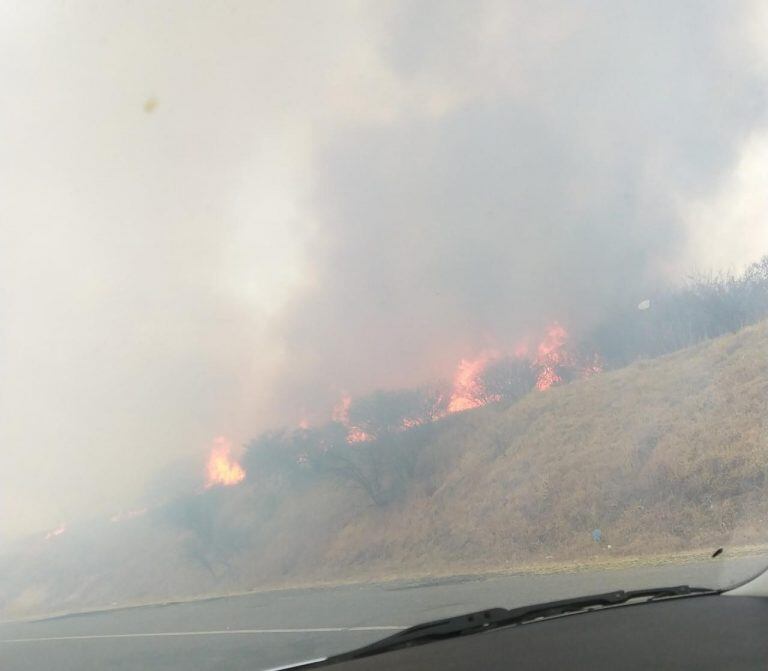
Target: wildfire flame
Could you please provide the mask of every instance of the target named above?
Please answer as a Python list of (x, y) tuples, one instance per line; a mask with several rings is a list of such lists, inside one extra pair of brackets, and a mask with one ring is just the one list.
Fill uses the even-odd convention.
[[(581, 377), (588, 377), (600, 372), (602, 368), (599, 357), (595, 356), (586, 365), (578, 366), (576, 359), (567, 349), (568, 333), (564, 327), (555, 321), (548, 327), (542, 340), (535, 346), (533, 357), (528, 342), (521, 342), (513, 350), (513, 355), (516, 359), (527, 360), (536, 375), (535, 389), (544, 391), (563, 381), (562, 372), (567, 369), (580, 371)], [(496, 355), (485, 355), (473, 360), (462, 359), (454, 376), (452, 391), (447, 412), (453, 413), (479, 407), (501, 399), (497, 396), (487, 393), (483, 383), (483, 376), (488, 366), (494, 359)]]
[(340, 423), (347, 429), (346, 443), (351, 444), (372, 441), (374, 437), (360, 428), (352, 425), (349, 418), (349, 412), (352, 400), (350, 396), (345, 393), (333, 410), (332, 415), (333, 421)]
[(548, 389), (555, 384), (561, 382), (562, 378), (558, 371), (558, 367), (569, 365), (571, 360), (565, 347), (568, 337), (567, 331), (556, 322), (549, 327), (545, 336), (538, 346), (534, 365), (538, 370), (536, 388), (541, 391)]
[(332, 414), (332, 420), (345, 426), (349, 426), (349, 411), (352, 399), (351, 396), (345, 393), (337, 404), (333, 409)]
[(364, 431), (360, 429), (355, 427), (351, 427), (348, 432), (346, 439), (348, 443), (356, 443), (365, 442), (373, 440), (373, 436)]
[[(454, 374), (450, 393), (445, 406), (441, 397), (434, 413), (427, 418), (402, 418), (400, 428), (404, 431), (425, 422), (434, 421), (448, 414), (460, 412), (501, 400), (502, 396), (489, 391), (486, 387), (484, 377), (490, 364), (511, 356), (529, 366), (535, 376), (535, 388), (539, 391), (544, 391), (562, 382), (564, 373), (568, 379), (574, 376), (584, 378), (589, 377), (602, 371), (602, 366), (599, 356), (595, 355), (588, 359), (569, 350), (568, 345), (569, 333), (560, 323), (554, 322), (546, 330), (542, 339), (535, 345), (529, 340), (523, 340), (511, 350), (512, 354), (503, 356), (493, 352), (487, 352), (473, 359), (461, 359)], [(332, 412), (333, 421), (340, 423), (347, 429), (346, 441), (350, 444), (372, 441), (376, 438), (351, 422), (349, 417), (352, 398), (344, 393)]]
[(214, 444), (209, 455), (206, 467), (206, 480), (205, 489), (218, 485), (223, 486), (231, 486), (236, 485), (243, 481), (246, 475), (245, 471), (242, 467), (231, 455), (231, 444), (225, 437), (219, 437), (214, 440)]
[(454, 413), (481, 406), (495, 399), (486, 397), (482, 379), (482, 375), (491, 360), (491, 356), (485, 355), (473, 360), (461, 359), (454, 377), (451, 397), (448, 406), (448, 413)]

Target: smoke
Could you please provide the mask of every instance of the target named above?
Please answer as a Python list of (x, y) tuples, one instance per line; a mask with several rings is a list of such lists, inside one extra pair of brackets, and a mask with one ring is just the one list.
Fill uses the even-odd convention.
[(514, 340), (556, 318), (577, 332), (589, 328), (610, 305), (636, 303), (645, 292), (683, 272), (678, 262), (688, 243), (687, 223), (680, 213), (681, 204), (713, 191), (730, 172), (751, 132), (765, 123), (765, 70), (757, 68), (742, 39), (745, 16), (717, 3), (546, 3), (535, 8), (528, 3), (438, 3), (407, 3), (390, 9), (379, 46), (387, 64), (412, 99), (395, 119), (343, 125), (328, 132), (316, 154), (314, 207), (319, 224), (311, 247), (313, 286), (289, 306), (280, 335), (289, 343), (292, 375), (283, 378), (287, 394), (309, 405), (318, 394), (331, 398), (341, 390), (410, 384), (447, 369), (460, 357), (489, 348), (509, 348)]
[[(341, 395), (424, 383), (450, 374), (458, 361), (510, 350), (520, 336), (542, 337), (544, 326), (557, 319), (576, 338), (615, 301), (642, 301), (646, 288), (680, 274), (683, 254), (727, 250), (727, 223), (740, 200), (728, 191), (752, 184), (763, 154), (748, 145), (765, 127), (766, 59), (756, 5), (700, 2), (462, 2), (316, 3), (296, 2), (166, 3), (138, 0), (97, 8), (85, 2), (18, 5), (0, 26), (0, 71), (8, 104), (0, 108), (0, 128), (6, 141), (0, 167), (0, 535), (47, 529), (81, 515), (112, 515), (147, 504), (141, 493), (177, 463), (196, 463), (202, 483), (205, 453), (216, 435), (227, 435), (235, 446), (279, 423), (326, 418)], [(739, 213), (757, 240), (762, 202)], [(715, 196), (718, 216), (693, 221)], [(180, 473), (163, 479), (181, 489), (194, 474)], [(720, 231), (717, 243), (707, 239), (709, 226)]]

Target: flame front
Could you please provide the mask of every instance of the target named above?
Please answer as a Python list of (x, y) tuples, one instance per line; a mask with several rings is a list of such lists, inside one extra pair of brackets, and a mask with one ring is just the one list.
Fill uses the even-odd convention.
[(351, 396), (345, 393), (342, 396), (338, 404), (333, 408), (332, 415), (332, 420), (345, 426), (349, 426), (349, 411), (351, 403)]
[[(539, 391), (545, 391), (556, 385), (575, 378), (587, 378), (602, 371), (602, 362), (597, 354), (587, 357), (568, 347), (569, 333), (560, 323), (554, 321), (546, 330), (544, 336), (536, 345), (533, 339), (523, 339), (509, 350), (511, 355), (488, 351), (473, 359), (461, 359), (454, 374), (449, 395), (440, 396), (434, 407), (434, 411), (423, 417), (402, 417), (398, 429), (404, 431), (424, 423), (435, 421), (449, 414), (461, 412), (503, 400), (503, 396), (498, 391), (498, 382), (488, 385), (486, 379), (492, 366), (512, 357), (533, 372), (533, 388)], [(332, 420), (342, 425), (346, 430), (346, 442), (351, 445), (376, 440), (378, 436), (368, 433), (350, 419), (351, 395), (344, 393), (332, 411)], [(309, 425), (302, 420), (300, 427), (305, 428)]]
[(362, 430), (356, 427), (351, 427), (348, 431), (346, 439), (348, 443), (356, 443), (372, 441), (374, 437)]
[(219, 437), (214, 440), (214, 445), (209, 455), (206, 467), (206, 479), (205, 488), (209, 488), (217, 485), (226, 486), (230, 486), (237, 485), (245, 479), (246, 472), (242, 467), (231, 455), (231, 444), (225, 437)]
[(484, 356), (473, 360), (462, 359), (459, 364), (453, 380), (452, 392), (448, 407), (448, 413), (459, 412), (484, 405), (487, 401), (484, 397), (484, 387), (482, 381), (482, 375), (489, 362), (490, 357)]
[(374, 437), (362, 429), (351, 424), (349, 416), (349, 413), (352, 400), (350, 395), (345, 393), (342, 397), (337, 405), (333, 408), (332, 415), (332, 420), (342, 425), (347, 429), (346, 443), (351, 444), (373, 441)]
[(537, 348), (537, 353), (533, 366), (538, 369), (536, 388), (541, 391), (548, 389), (555, 384), (561, 382), (562, 378), (558, 371), (559, 368), (570, 364), (569, 356), (564, 346), (568, 338), (568, 333), (561, 325), (555, 322), (548, 329), (546, 335)]

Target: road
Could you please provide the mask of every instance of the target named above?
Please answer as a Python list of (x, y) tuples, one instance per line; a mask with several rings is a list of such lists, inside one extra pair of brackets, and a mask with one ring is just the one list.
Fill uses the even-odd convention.
[(176, 671), (223, 670), (259, 670), (341, 652), (383, 637), (401, 628), (423, 621), (497, 605), (510, 607), (604, 591), (686, 583), (707, 586), (728, 584), (758, 572), (768, 561), (765, 557), (738, 559), (594, 572), (496, 576), (481, 579), (457, 578), (427, 583), (394, 582), (388, 584), (257, 593), (234, 597), (79, 614), (35, 621), (0, 624), (0, 668), (4, 671), (82, 671), (93, 670), (140, 671), (159, 669)]

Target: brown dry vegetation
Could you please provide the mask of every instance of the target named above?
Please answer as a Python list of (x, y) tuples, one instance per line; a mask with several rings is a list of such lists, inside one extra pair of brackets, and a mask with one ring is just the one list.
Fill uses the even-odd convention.
[[(345, 504), (358, 512), (340, 519), (337, 529), (297, 560), (302, 572), (341, 576), (401, 568), (424, 569), (453, 566), (462, 570), (549, 558), (573, 561), (595, 552), (591, 531), (598, 527), (615, 554), (654, 554), (728, 542), (764, 542), (768, 508), (768, 426), (768, 324), (764, 323), (681, 352), (529, 396), (508, 407), (494, 406), (467, 412), (442, 424), (420, 454), (417, 478), (404, 500), (383, 508), (363, 505), (359, 500)], [(314, 492), (307, 492), (298, 504), (301, 509), (311, 508)]]
[[(403, 497), (386, 506), (376, 506), (347, 483), (325, 480), (289, 485), (277, 479), (250, 474), (248, 484), (223, 493), (215, 517), (239, 532), (230, 553), (205, 568), (189, 552), (189, 533), (154, 518), (130, 521), (133, 535), (110, 530), (111, 540), (92, 546), (90, 561), (65, 560), (69, 541), (74, 554), (83, 548), (62, 537), (55, 557), (49, 545), (5, 560), (13, 565), (13, 579), (0, 594), (0, 605), (9, 614), (248, 589), (273, 585), (376, 578), (386, 576), (509, 569), (544, 562), (579, 562), (610, 551), (611, 556), (661, 555), (698, 548), (765, 542), (768, 517), (768, 321), (676, 353), (528, 396), (511, 405), (495, 405), (452, 416), (432, 425), (418, 451), (415, 475)], [(594, 527), (602, 529), (604, 541), (599, 549), (590, 536)]]

